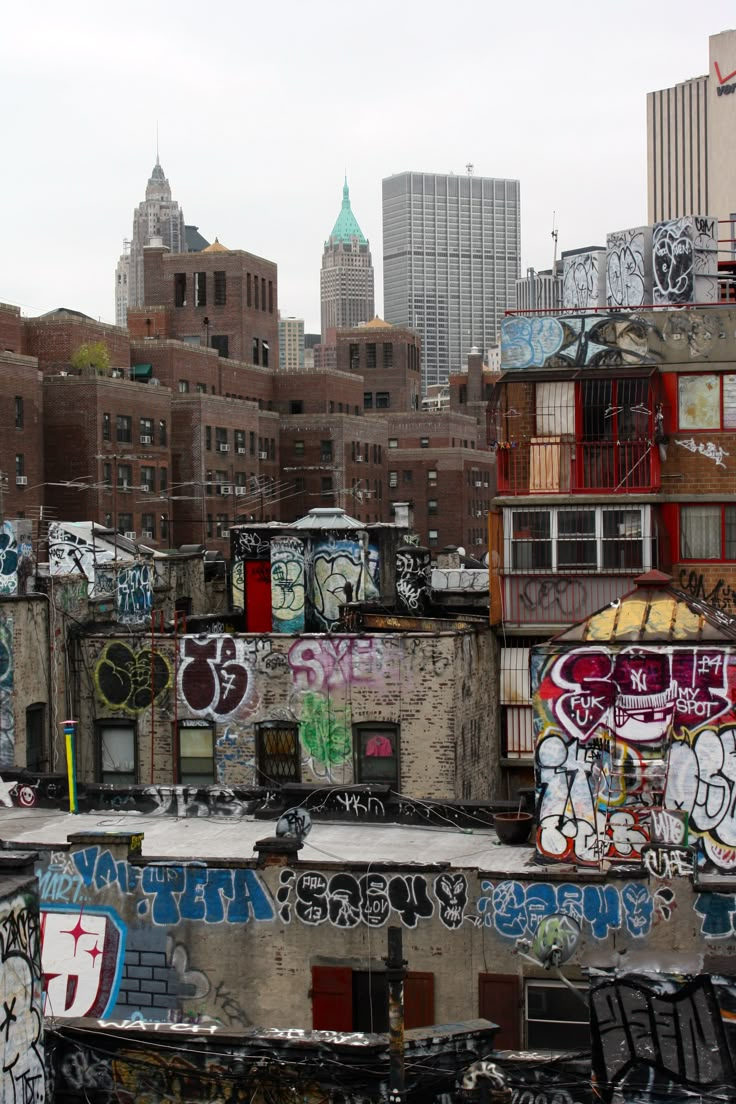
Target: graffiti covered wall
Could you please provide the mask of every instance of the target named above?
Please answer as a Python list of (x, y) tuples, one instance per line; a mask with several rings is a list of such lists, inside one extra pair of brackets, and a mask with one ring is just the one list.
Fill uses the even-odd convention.
[(0, 1082), (2, 1099), (10, 1104), (30, 1102), (41, 1104), (46, 1100), (46, 1078), (44, 1066), (41, 965), (38, 904), (33, 885), (27, 883), (27, 887), (15, 892), (5, 892), (0, 902), (0, 986), (2, 993), (2, 1011), (0, 1015)]
[[(650, 848), (653, 826), (663, 809), (686, 814), (690, 844), (697, 842), (700, 861), (720, 870), (736, 870), (736, 773), (732, 765), (736, 748), (736, 716), (733, 705), (736, 682), (736, 657), (730, 648), (680, 647), (590, 646), (532, 655), (532, 672), (538, 800), (538, 852), (548, 860), (572, 861), (594, 865), (602, 861), (642, 862), (656, 871), (661, 860)], [(664, 844), (687, 844), (689, 838), (663, 839)]]
[[(152, 651), (150, 638), (87, 638), (83, 643), (87, 681), (82, 697), (81, 728), (90, 733), (107, 718), (133, 724), (138, 746), (138, 779), (171, 785), (174, 725), (197, 721), (213, 726), (216, 782), (224, 786), (257, 784), (258, 742), (262, 724), (294, 729), (298, 745), (299, 781), (342, 785), (364, 780), (356, 753), (356, 726), (374, 724), (395, 727), (399, 746), (397, 789), (424, 798), (479, 798), (491, 791), (498, 768), (490, 752), (495, 724), (491, 696), (496, 660), (492, 633), (485, 629), (477, 633), (336, 635), (314, 636), (220, 634), (157, 639)], [(94, 748), (90, 739), (79, 751), (83, 779), (94, 782), (97, 768)], [(151, 725), (155, 763), (151, 771)]]

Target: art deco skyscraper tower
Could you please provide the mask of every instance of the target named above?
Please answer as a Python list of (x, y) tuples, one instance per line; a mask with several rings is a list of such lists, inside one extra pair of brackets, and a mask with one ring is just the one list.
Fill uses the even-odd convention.
[(342, 207), (329, 238), (325, 243), (321, 274), (321, 329), (323, 343), (327, 340), (328, 330), (354, 327), (363, 322), (371, 321), (375, 313), (374, 288), (374, 273), (369, 245), (351, 209), (347, 179), (344, 181)]
[[(170, 185), (161, 166), (158, 157), (147, 184), (145, 200), (135, 209), (133, 219), (133, 231), (129, 252), (122, 255), (116, 269), (116, 325), (126, 326), (127, 306), (145, 306), (143, 255), (144, 249), (154, 237), (160, 238), (171, 253), (187, 252), (184, 217), (178, 203), (172, 199)], [(127, 296), (124, 290), (127, 282)]]

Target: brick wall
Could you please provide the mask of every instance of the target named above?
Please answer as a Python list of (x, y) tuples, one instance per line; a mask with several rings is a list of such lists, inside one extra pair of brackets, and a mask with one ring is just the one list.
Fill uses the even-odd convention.
[[(38, 510), (44, 501), (43, 426), (43, 397), (42, 378), (34, 358), (0, 351), (0, 370), (3, 380), (3, 386), (0, 392), (0, 471), (6, 478), (3, 488), (2, 512), (6, 518), (28, 518), (38, 522)], [(25, 479), (25, 484), (16, 481)]]
[(0, 302), (0, 351), (20, 353), (23, 351), (22, 344), (23, 338), (20, 308)]
[(338, 331), (336, 335), (336, 357), (338, 370), (362, 375), (364, 393), (368, 396), (365, 407), (378, 411), (409, 411), (418, 409), (421, 386), (421, 337), (411, 330), (387, 325), (370, 324), (364, 327)]
[(108, 349), (112, 368), (127, 368), (130, 362), (129, 337), (127, 331), (117, 327), (97, 322), (79, 313), (60, 310), (52, 315), (23, 319), (24, 341), (24, 352), (38, 358), (39, 367), (45, 374), (57, 372), (62, 369), (68, 369), (72, 357), (82, 344), (102, 342)]

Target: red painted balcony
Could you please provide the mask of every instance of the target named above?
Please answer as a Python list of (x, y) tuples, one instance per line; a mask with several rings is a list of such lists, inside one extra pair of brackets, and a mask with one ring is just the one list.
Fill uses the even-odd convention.
[(527, 441), (518, 441), (499, 444), (497, 454), (498, 494), (523, 495), (602, 493), (652, 493), (660, 488), (660, 464), (658, 447), (649, 439), (584, 441), (558, 436), (554, 437), (534, 437)]

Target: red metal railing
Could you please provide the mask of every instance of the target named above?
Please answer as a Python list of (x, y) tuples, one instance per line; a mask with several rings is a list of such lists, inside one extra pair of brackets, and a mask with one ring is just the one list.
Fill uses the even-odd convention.
[(623, 492), (650, 493), (660, 487), (660, 463), (658, 449), (649, 440), (619, 441), (578, 441), (555, 438), (533, 438), (529, 441), (499, 444), (497, 454), (497, 489), (499, 494), (529, 495), (534, 494), (616, 493)]

